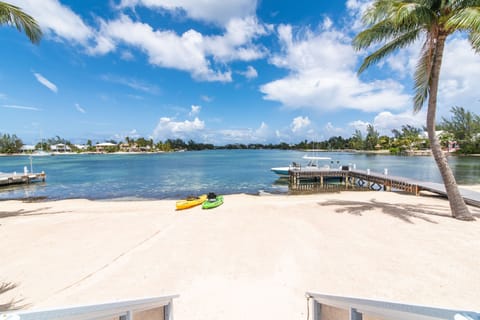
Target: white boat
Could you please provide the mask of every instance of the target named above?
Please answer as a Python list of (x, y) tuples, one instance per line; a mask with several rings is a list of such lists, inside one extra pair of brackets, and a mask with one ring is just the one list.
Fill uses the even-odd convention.
[(289, 170), (309, 171), (320, 170), (328, 170), (332, 167), (330, 165), (334, 163), (330, 157), (326, 157), (308, 156), (306, 155), (302, 158), (308, 161), (303, 165), (294, 162), (287, 167), (277, 167), (271, 168), (271, 171), (275, 173), (281, 177), (289, 177)]

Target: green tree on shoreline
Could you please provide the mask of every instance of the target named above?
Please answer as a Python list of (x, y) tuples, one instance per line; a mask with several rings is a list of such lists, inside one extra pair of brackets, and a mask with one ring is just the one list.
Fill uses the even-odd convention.
[(23, 144), (22, 140), (19, 138), (14, 134), (13, 135), (7, 134), (3, 134), (0, 138), (0, 153), (8, 154), (12, 154), (19, 153)]
[(377, 145), (379, 141), (379, 135), (378, 131), (376, 131), (373, 125), (369, 124), (368, 123), (367, 130), (367, 134), (365, 138), (365, 149), (368, 150), (375, 150)]
[(40, 28), (34, 18), (22, 11), (22, 9), (16, 6), (0, 1), (0, 25), (6, 24), (11, 25), (17, 28), (20, 32), (24, 32), (32, 43), (38, 44), (42, 36), (42, 32)]
[[(429, 148), (428, 141), (422, 134), (425, 129), (406, 124), (400, 128), (391, 130), (392, 136), (383, 135), (379, 136), (373, 125), (367, 125), (365, 138), (360, 130), (356, 129), (350, 137), (334, 136), (322, 141), (310, 141), (306, 140), (289, 144), (285, 142), (264, 144), (259, 143), (251, 144), (229, 144), (222, 146), (204, 143), (199, 143), (192, 140), (186, 142), (180, 139), (171, 139), (155, 142), (150, 138), (148, 139), (141, 137), (137, 139), (126, 137), (125, 142), (128, 146), (145, 147), (143, 151), (159, 151), (170, 152), (181, 149), (191, 151), (213, 149), (265, 149), (298, 150), (314, 149), (329, 150), (349, 150), (353, 149), (358, 151), (389, 150), (394, 155), (406, 150), (423, 149)], [(451, 118), (442, 118), (442, 122), (436, 126), (440, 130), (444, 130), (439, 136), (442, 146), (446, 148), (453, 141), (460, 142), (461, 149), (459, 153), (475, 153), (473, 152), (465, 152), (465, 148), (476, 153), (480, 153), (480, 116), (461, 107), (452, 107), (451, 112)], [(36, 149), (49, 150), (51, 145), (60, 143), (69, 145), (72, 149), (76, 148), (71, 142), (57, 135), (52, 138), (43, 140), (35, 145)], [(88, 139), (86, 143), (87, 149), (84, 151), (93, 152), (96, 150), (92, 140)], [(114, 140), (110, 140), (111, 143), (121, 145)]]
[(455, 106), (451, 108), (452, 115), (451, 119), (442, 118), (442, 122), (439, 126), (440, 129), (445, 130), (448, 134), (452, 136), (452, 140), (456, 140), (460, 145), (460, 152), (465, 153), (471, 153), (480, 152), (480, 116), (470, 111), (466, 110), (462, 107)]
[(421, 55), (415, 70), (415, 80), (414, 111), (419, 111), (428, 99), (427, 119), (426, 123), (433, 156), (441, 173), (449, 201), (453, 217), (465, 220), (474, 220), (460, 193), (454, 176), (442, 151), (440, 143), (435, 131), (435, 124), (438, 88), (444, 49), (447, 37), (457, 31), (461, 31), (467, 33), (472, 46), (477, 53), (480, 51), (480, 0), (375, 0), (362, 18), (367, 28), (356, 36), (352, 45), (358, 50), (373, 47), (377, 44), (383, 44), (380, 48), (366, 57), (359, 69), (359, 74), (388, 55), (413, 43), (423, 35), (424, 39)]

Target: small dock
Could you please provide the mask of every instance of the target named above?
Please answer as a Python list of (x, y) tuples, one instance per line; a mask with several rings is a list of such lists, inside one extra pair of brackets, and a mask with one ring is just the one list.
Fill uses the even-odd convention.
[(29, 184), (34, 182), (38, 182), (40, 181), (45, 182), (46, 178), (46, 174), (44, 172), (38, 173), (17, 173), (13, 172), (15, 173), (0, 173), (0, 186), (3, 186), (15, 184)]
[[(334, 169), (316, 170), (302, 170), (294, 169), (289, 171), (289, 190), (296, 191), (329, 190), (335, 188), (328, 181), (335, 179), (341, 182), (336, 185), (336, 189), (347, 190), (357, 190), (361, 189), (365, 190), (386, 191), (398, 190), (417, 195), (422, 191), (426, 191), (438, 194), (446, 197), (446, 191), (443, 184), (418, 181), (416, 180), (403, 177), (393, 176), (361, 170), (338, 170)], [(460, 188), (460, 192), (466, 203), (475, 206), (480, 207), (480, 192), (473, 191)]]

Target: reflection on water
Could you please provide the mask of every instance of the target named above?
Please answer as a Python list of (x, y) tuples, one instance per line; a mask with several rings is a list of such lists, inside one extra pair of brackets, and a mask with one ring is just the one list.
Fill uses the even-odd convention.
[[(273, 167), (286, 166), (293, 162), (301, 162), (305, 152), (272, 150), (215, 150), (209, 151), (157, 154), (119, 155), (77, 155), (46, 157), (38, 157), (33, 159), (34, 172), (44, 171), (48, 174), (46, 182), (12, 187), (1, 188), (0, 199), (47, 197), (51, 199), (79, 198), (100, 199), (149, 199), (180, 198), (189, 194), (214, 192), (218, 194), (247, 193), (256, 194), (261, 190), (274, 193), (288, 193), (288, 179), (280, 179), (269, 169)], [(389, 175), (413, 178), (422, 181), (442, 182), (435, 161), (430, 157), (416, 157), (327, 152), (320, 156), (331, 157), (335, 164), (354, 166), (358, 169), (383, 172), (386, 167)], [(449, 157), (449, 163), (459, 184), (480, 184), (480, 158), (470, 157)], [(29, 157), (0, 157), (0, 171), (5, 172), (22, 171), (24, 166), (30, 167)]]
[(480, 183), (480, 178), (479, 180), (480, 172), (480, 157), (449, 157), (449, 163), (456, 178), (459, 184), (465, 184), (467, 185), (472, 184), (476, 184)]

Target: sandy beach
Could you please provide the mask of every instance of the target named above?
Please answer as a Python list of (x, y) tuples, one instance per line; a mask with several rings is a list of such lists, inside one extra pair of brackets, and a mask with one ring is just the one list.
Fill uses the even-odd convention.
[(478, 221), (464, 222), (450, 218), (448, 202), (442, 198), (383, 192), (342, 192), (338, 193), (297, 196), (271, 196), (227, 195), (223, 206), (212, 210), (203, 210), (199, 207), (183, 211), (174, 211), (175, 201), (103, 201), (71, 200), (29, 203), (14, 201), (1, 201), (0, 218), (0, 250), (2, 258), (0, 265), (0, 281), (16, 285), (14, 289), (0, 295), (0, 304), (13, 300), (29, 309), (89, 304), (174, 294), (181, 295), (174, 302), (174, 319), (306, 319), (307, 309), (305, 291), (459, 309), (480, 310), (480, 209), (471, 207)]

